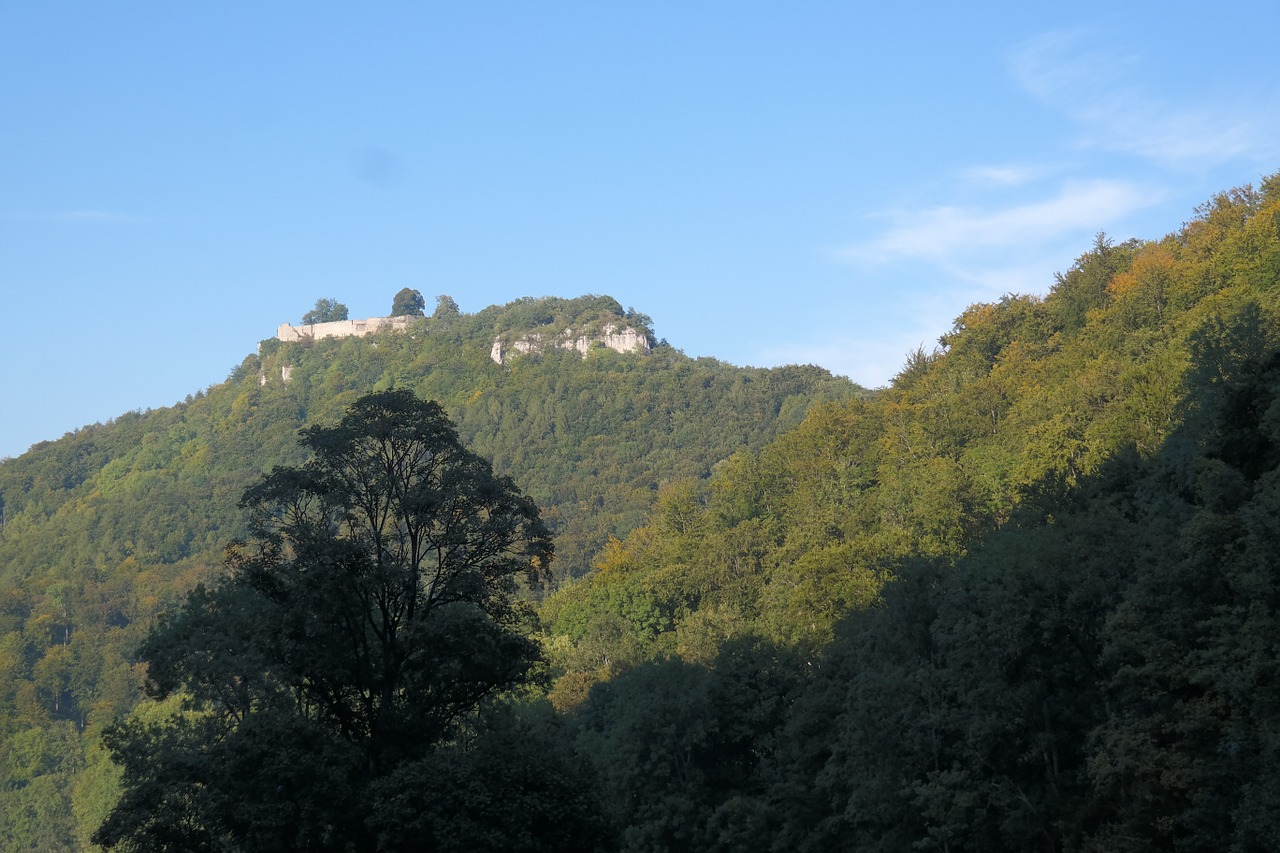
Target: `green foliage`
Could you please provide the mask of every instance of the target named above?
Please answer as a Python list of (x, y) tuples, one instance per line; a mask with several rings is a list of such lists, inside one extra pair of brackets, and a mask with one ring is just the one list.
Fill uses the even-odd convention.
[(556, 539), (558, 578), (581, 574), (610, 535), (623, 536), (641, 523), (663, 482), (706, 477), (722, 457), (756, 447), (800, 421), (811, 402), (858, 394), (857, 387), (815, 368), (747, 369), (662, 348), (648, 358), (601, 351), (584, 359), (568, 352), (526, 357), (509, 366), (497, 366), (488, 357), (504, 308), (455, 316), (447, 310), (402, 333), (301, 343), (270, 342), (240, 364), (229, 379), (168, 408), (127, 414), (37, 446), (21, 457), (0, 463), (4, 524), (0, 528), (0, 749), (13, 734), (54, 721), (72, 724), (81, 733), (60, 773), (39, 784), (58, 795), (41, 813), (58, 816), (58, 837), (86, 837), (67, 798), (101, 798), (78, 781), (91, 767), (102, 728), (139, 702), (145, 670), (135, 655), (159, 611), (175, 607), (197, 583), (213, 583), (225, 573), (222, 551), (227, 542), (248, 537), (247, 519), (236, 503), (245, 490), (273, 467), (303, 462), (295, 435), (309, 423), (336, 420), (362, 393), (401, 387), (441, 402), (467, 445), (493, 461), (496, 472), (513, 477), (537, 500)]
[(302, 325), (348, 320), (348, 307), (334, 299), (322, 298), (317, 300), (313, 309), (304, 314), (301, 320)]
[(567, 300), (558, 297), (524, 298), (511, 303), (503, 309), (496, 329), (498, 338), (506, 345), (517, 339), (532, 336), (552, 337), (572, 332), (574, 337), (603, 335), (610, 330), (635, 329), (647, 339), (652, 347), (655, 343), (651, 318), (630, 308), (624, 312), (617, 300), (607, 296), (585, 296)]
[[(562, 564), (555, 593), (540, 603), (551, 701), (561, 718), (471, 717), (453, 739), (401, 764), (412, 793), (392, 782), (367, 806), (386, 845), (536, 846), (538, 837), (611, 849), (843, 849), (1264, 850), (1280, 846), (1273, 805), (1280, 792), (1276, 566), (1280, 429), (1280, 177), (1214, 197), (1174, 236), (1115, 244), (1102, 235), (1044, 297), (1013, 296), (967, 309), (933, 350), (919, 349), (887, 390), (869, 396), (815, 368), (740, 369), (657, 345), (649, 357), (550, 351), (493, 364), (492, 345), (532, 336), (648, 323), (606, 297), (526, 300), (467, 316), (441, 306), (409, 332), (265, 347), (222, 384), (175, 407), (84, 430), (0, 465), (0, 694), (6, 738), (36, 730), (53, 762), (12, 761), (10, 825), (70, 839), (109, 786), (81, 784), (101, 764), (91, 745), (104, 724), (136, 701), (141, 672), (128, 655), (157, 610), (217, 573), (216, 544), (247, 533), (233, 498), (271, 466), (298, 464), (291, 431), (336, 416), (369, 389), (403, 388), (440, 401), (465, 441), (542, 504)], [(229, 763), (251, 778), (306, 741), (306, 731), (267, 728)], [(318, 749), (301, 771), (322, 797), (345, 798), (358, 758)], [(181, 761), (155, 720), (155, 759), (138, 749), (138, 765)], [(530, 824), (522, 804), (564, 816), (563, 834)], [(607, 826), (574, 823), (550, 801), (604, 816)], [(288, 809), (254, 816), (263, 826), (303, 826)], [(264, 834), (279, 846), (327, 840)]]
[[(1270, 178), (1261, 194), (1247, 188), (1218, 196), (1176, 236), (1154, 243), (1097, 244), (1045, 300), (1015, 297), (967, 310), (937, 351), (918, 354), (891, 389), (874, 400), (813, 408), (804, 424), (758, 451), (729, 459), (705, 485), (664, 494), (644, 525), (603, 552), (593, 573), (545, 602), (550, 651), (562, 673), (551, 697), (575, 715), (625, 849), (703, 849), (739, 835), (711, 836), (710, 825), (748, 833), (734, 850), (1268, 850), (1280, 843), (1274, 803), (1280, 788), (1280, 678), (1275, 650), (1280, 638), (1280, 308), (1275, 277), (1264, 277), (1280, 239), (1280, 194)], [(700, 752), (725, 722), (720, 702), (706, 696), (708, 651), (760, 633), (793, 655), (790, 675), (809, 675), (771, 720), (761, 761), (740, 768), (730, 798), (707, 784)], [(729, 720), (751, 720), (751, 705), (735, 709)]]
[[(1280, 199), (1272, 193), (1239, 190), (1216, 197), (1181, 233), (1157, 242), (1114, 244), (1102, 235), (1045, 298), (1013, 296), (965, 310), (932, 353), (917, 352), (890, 389), (872, 398), (812, 407), (803, 423), (753, 454), (742, 454), (718, 466), (697, 504), (681, 503), (679, 526), (670, 523), (674, 506), (661, 504), (617, 547), (603, 553), (595, 573), (547, 604), (557, 663), (565, 672), (567, 696), (581, 697), (585, 685), (619, 670), (595, 662), (657, 658), (674, 649), (687, 658), (705, 660), (706, 639), (754, 633), (815, 649), (831, 639), (832, 626), (851, 608), (866, 607), (902, 562), (921, 558), (950, 565), (1009, 522), (1022, 506), (1048, 512), (1120, 454), (1154, 457), (1197, 405), (1209, 405), (1216, 388), (1277, 344), (1280, 307), (1274, 282), (1260, 286), (1254, 271), (1280, 241)], [(625, 554), (626, 572), (611, 558)]]
[(709, 668), (673, 660), (646, 665), (597, 688), (575, 713), (578, 751), (592, 763), (612, 824), (620, 829), (617, 850), (632, 851), (695, 850), (722, 851), (753, 849), (776, 817), (756, 799), (764, 792), (764, 772), (779, 748), (779, 731), (804, 681), (795, 655), (753, 637), (727, 644)]
[(436, 298), (437, 302), (435, 310), (432, 315), (432, 319), (438, 322), (446, 322), (460, 316), (461, 314), (458, 304), (451, 296), (445, 295), (438, 295)]
[(194, 715), (157, 724), (133, 722), (108, 727), (105, 742), (123, 769), (123, 797), (93, 839), (107, 846), (198, 849), (370, 849), (374, 832), (355, 803), (367, 804), (370, 786), (456, 736), (465, 717), (490, 696), (522, 681), (537, 652), (520, 630), (524, 614), (515, 599), (517, 575), (534, 585), (543, 579), (552, 550), (534, 504), (462, 446), (440, 407), (400, 390), (361, 397), (337, 426), (305, 429), (301, 441), (314, 457), (301, 467), (276, 469), (244, 495), (252, 514), (253, 542), (228, 549), (232, 575), (210, 590), (197, 586), (177, 613), (162, 620), (141, 649), (150, 666), (147, 691), (157, 700), (181, 694)]
[[(432, 317), (421, 331), (400, 335), (320, 341), (311, 346), (289, 345), (261, 362), (269, 383), (257, 394), (267, 399), (283, 389), (293, 396), (308, 418), (335, 416), (355, 388), (405, 387), (445, 405), (465, 442), (492, 461), (496, 470), (516, 477), (538, 502), (557, 536), (558, 562), (564, 575), (581, 574), (610, 535), (621, 536), (640, 524), (662, 483), (685, 477), (705, 477), (719, 460), (743, 448), (755, 448), (801, 420), (811, 402), (845, 398), (859, 389), (816, 368), (794, 366), (771, 370), (733, 367), (710, 359), (692, 360), (666, 347), (645, 358), (602, 350), (582, 359), (577, 353), (559, 350), (518, 358), (509, 366), (495, 365), (488, 356), (496, 336), (530, 330), (539, 317), (583, 329), (594, 321), (621, 323), (616, 302), (606, 297), (586, 297), (576, 300), (524, 300), (475, 315)], [(288, 367), (289, 385), (281, 390), (274, 381)]]
[(905, 850), (1267, 850), (1280, 838), (1273, 797), (1279, 788), (1280, 670), (1274, 650), (1280, 630), (1280, 354), (1237, 365), (1226, 387), (1193, 396), (1199, 415), (1174, 432), (1158, 454), (1118, 453), (1064, 496), (1027, 502), (1004, 526), (954, 560), (918, 557), (899, 562), (874, 604), (848, 613), (819, 652), (743, 638), (727, 641), (706, 665), (665, 657), (635, 664), (581, 696), (570, 718), (578, 728), (577, 750), (591, 761), (622, 849)]
[(394, 297), (390, 316), (425, 316), (425, 302), (422, 295), (419, 291), (408, 288), (403, 288)]
[(71, 812), (70, 781), (82, 767), (84, 762), (79, 733), (71, 722), (47, 721), (42, 725), (29, 727), (11, 737), (0, 751), (0, 849), (42, 851), (74, 848), (76, 842), (73, 827), (66, 817)]
[(453, 745), (401, 767), (374, 786), (371, 822), (377, 829), (378, 850), (431, 851), (553, 851), (606, 849), (608, 826), (602, 818), (598, 792), (582, 782), (589, 770), (572, 753), (561, 723), (542, 706), (511, 707), (499, 706), (482, 715), (470, 740)]
[(1059, 274), (1052, 290), (1051, 313), (1055, 324), (1067, 336), (1073, 335), (1085, 325), (1090, 311), (1105, 309), (1109, 300), (1108, 288), (1113, 278), (1128, 268), (1134, 252), (1141, 246), (1136, 240), (1117, 246), (1100, 231), (1095, 240), (1093, 250), (1081, 257), (1066, 274)]

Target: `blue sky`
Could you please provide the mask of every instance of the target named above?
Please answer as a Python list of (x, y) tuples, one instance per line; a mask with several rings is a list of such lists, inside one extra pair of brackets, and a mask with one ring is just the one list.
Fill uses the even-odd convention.
[(0, 458), (125, 411), (166, 406), (221, 380), (281, 322), (298, 319), (320, 296), (339, 299), (357, 316), (385, 315), (400, 287), (453, 296), (467, 313), (523, 296), (605, 293), (654, 317), (656, 333), (687, 353), (748, 365), (814, 362), (869, 386), (885, 385), (917, 344), (931, 345), (967, 305), (1011, 292), (1043, 294), (1102, 229), (1115, 238), (1157, 238), (1177, 228), (1211, 195), (1280, 170), (1280, 65), (1272, 46), (1280, 25), (1280, 3), (1023, 3), (483, 2), (459, 3), (8, 3), (0, 6)]

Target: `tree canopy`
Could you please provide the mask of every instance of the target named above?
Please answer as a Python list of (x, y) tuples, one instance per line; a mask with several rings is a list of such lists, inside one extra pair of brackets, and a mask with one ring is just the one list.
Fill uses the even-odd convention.
[(421, 292), (406, 287), (400, 290), (394, 297), (390, 316), (425, 316), (425, 302)]
[[(118, 826), (159, 820), (142, 846), (164, 847), (160, 829), (216, 814), (215, 831), (247, 848), (377, 844), (380, 849), (852, 850), (1257, 851), (1278, 849), (1280, 572), (1280, 177), (1217, 195), (1175, 233), (1154, 241), (1098, 239), (1044, 294), (969, 306), (932, 349), (919, 348), (888, 389), (864, 395), (815, 368), (741, 369), (658, 345), (651, 354), (534, 352), (498, 366), (488, 356), (494, 342), (643, 320), (606, 297), (528, 299), (469, 315), (427, 317), (401, 333), (263, 346), (220, 385), (173, 408), (126, 415), (0, 464), (0, 848), (57, 849), (82, 845), (118, 799), (117, 770), (97, 743), (105, 721), (134, 709), (107, 737), (127, 776)], [(472, 713), (411, 718), (376, 700), (386, 667), (341, 654), (349, 618), (305, 619), (353, 596), (330, 579), (372, 576), (357, 504), (336, 503), (291, 439), (296, 426), (331, 421), (369, 389), (409, 387), (448, 406), (464, 441), (530, 490), (556, 531), (557, 563), (592, 568), (537, 603), (544, 631), (529, 634), (513, 598), (512, 636), (478, 604), (440, 611), (500, 628), (452, 635), (443, 661), (508, 644), (520, 688)], [(147, 668), (132, 654), (155, 612), (215, 572), (211, 548), (235, 536), (252, 540), (235, 551), (230, 579), (198, 592), (157, 630), (167, 648), (146, 646), (157, 702), (133, 707)], [(421, 739), (372, 738), (375, 705), (424, 733)], [(234, 502), (252, 482), (252, 532)], [(537, 640), (546, 657), (530, 671), (523, 653)], [(193, 766), (210, 784), (183, 787)], [(330, 689), (354, 672), (359, 689)]]
[[(1177, 234), (1152, 242), (1097, 240), (1045, 298), (1014, 296), (968, 308), (932, 352), (918, 351), (887, 391), (873, 399), (817, 406), (801, 425), (757, 452), (734, 455), (706, 480), (664, 489), (645, 523), (598, 554), (594, 571), (543, 603), (558, 680), (550, 696), (575, 721), (577, 749), (591, 758), (622, 849), (1193, 851), (1276, 850), (1280, 696), (1276, 650), (1280, 617), (1280, 175), (1218, 196)], [(778, 661), (800, 652), (790, 702), (770, 716), (780, 686), (756, 672), (715, 703), (704, 698), (727, 677), (724, 652), (762, 637), (763, 660)], [(725, 780), (714, 773), (745, 745), (753, 761)]]
[(229, 549), (229, 576), (211, 589), (200, 586), (150, 633), (141, 652), (150, 665), (147, 689), (153, 700), (182, 695), (186, 712), (163, 722), (128, 721), (108, 729), (105, 741), (124, 771), (123, 797), (95, 837), (98, 843), (154, 849), (221, 849), (229, 842), (245, 850), (374, 849), (376, 829), (365, 822), (369, 787), (415, 761), (427, 760), (483, 700), (522, 681), (538, 654), (525, 629), (529, 613), (516, 599), (517, 579), (534, 586), (544, 579), (553, 550), (534, 503), (462, 445), (441, 408), (404, 391), (386, 391), (359, 398), (338, 425), (305, 429), (300, 442), (313, 456), (299, 467), (279, 467), (244, 494), (242, 505), (251, 511), (253, 539)]
[(436, 307), (433, 313), (432, 318), (438, 320), (446, 320), (456, 318), (461, 314), (459, 306), (455, 300), (449, 295), (442, 294), (436, 296)]
[(314, 308), (303, 315), (301, 323), (306, 325), (347, 320), (349, 316), (347, 306), (333, 299), (321, 298), (316, 301)]
[[(424, 318), (406, 331), (292, 343), (269, 339), (220, 382), (175, 404), (88, 426), (0, 465), (0, 849), (83, 849), (118, 797), (118, 770), (101, 744), (103, 728), (142, 700), (147, 666), (137, 653), (159, 612), (176, 608), (196, 583), (215, 581), (225, 573), (225, 543), (251, 535), (238, 498), (275, 465), (300, 466), (307, 456), (295, 438), (308, 423), (337, 423), (350, 403), (373, 390), (404, 387), (445, 407), (463, 442), (533, 497), (555, 538), (557, 578), (582, 573), (610, 535), (623, 536), (640, 522), (664, 481), (706, 477), (721, 458), (743, 448), (754, 449), (799, 422), (813, 403), (861, 393), (854, 384), (813, 367), (746, 368), (661, 347), (648, 356), (602, 352), (532, 354), (498, 366), (488, 356), (498, 328), (508, 328), (504, 305), (476, 313)], [(539, 300), (567, 318), (598, 299)]]

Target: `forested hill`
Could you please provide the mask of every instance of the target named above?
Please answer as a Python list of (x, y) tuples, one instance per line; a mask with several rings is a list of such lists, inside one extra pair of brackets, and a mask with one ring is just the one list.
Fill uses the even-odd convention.
[(816, 367), (744, 368), (706, 358), (692, 359), (662, 342), (648, 354), (558, 350), (512, 357), (500, 366), (490, 358), (493, 341), (537, 333), (630, 326), (653, 338), (648, 319), (604, 296), (575, 299), (525, 299), (472, 314), (460, 314), (450, 299), (407, 331), (293, 344), (268, 339), (221, 383), (160, 410), (130, 413), (41, 445), (0, 464), (0, 796), (0, 840), (38, 829), (64, 841), (75, 833), (70, 784), (87, 760), (80, 743), (93, 744), (97, 726), (134, 706), (142, 672), (133, 662), (134, 649), (156, 613), (198, 582), (220, 572), (226, 544), (244, 535), (244, 514), (237, 505), (244, 489), (273, 466), (301, 462), (296, 433), (306, 423), (335, 421), (350, 402), (369, 391), (398, 387), (443, 404), (466, 443), (536, 500), (556, 537), (558, 577), (586, 570), (593, 551), (640, 523), (663, 483), (707, 476), (717, 462), (737, 451), (756, 448), (800, 422), (814, 402), (848, 399), (866, 392)]
[[(142, 670), (131, 655), (150, 616), (179, 590), (217, 569), (216, 549), (243, 530), (236, 502), (244, 486), (273, 465), (299, 461), (293, 433), (304, 422), (333, 422), (367, 389), (407, 388), (444, 404), (466, 442), (542, 504), (569, 568), (592, 567), (541, 602), (543, 678), (476, 711), (391, 784), (374, 787), (357, 823), (385, 849), (545, 849), (654, 850), (847, 850), (1260, 851), (1280, 848), (1280, 570), (1280, 175), (1214, 197), (1177, 231), (1159, 240), (1098, 240), (1040, 296), (1015, 295), (967, 309), (933, 349), (914, 353), (890, 388), (870, 396), (815, 369), (743, 370), (656, 346), (650, 356), (555, 351), (495, 365), (488, 356), (506, 310), (529, 329), (597, 311), (598, 303), (527, 301), (470, 316), (442, 311), (403, 334), (262, 348), (223, 384), (176, 407), (85, 430), (0, 466), (6, 523), (0, 543), (0, 712), (0, 841), (16, 849), (58, 849), (82, 842), (115, 802), (118, 778), (95, 738), (99, 726), (134, 706)], [(144, 703), (132, 713), (134, 733), (176, 731), (170, 707)], [(148, 781), (145, 750), (134, 755), (139, 780)], [(235, 790), (218, 802), (240, 815)], [(119, 815), (136, 828), (148, 813)]]
[[(745, 451), (722, 463), (711, 478), (666, 487), (647, 523), (600, 554), (596, 573), (548, 603), (559, 632), (615, 668), (625, 661), (682, 650), (714, 654), (717, 638), (757, 632), (779, 642), (821, 645), (830, 638), (831, 625), (853, 606), (874, 600), (882, 580), (905, 558), (957, 559), (1009, 521), (1029, 501), (1051, 516), (1056, 501), (1068, 499), (1080, 482), (1123, 453), (1149, 458), (1160, 451), (1207, 394), (1272, 351), (1280, 334), (1280, 177), (1262, 186), (1225, 192), (1206, 204), (1183, 229), (1160, 240), (1115, 242), (1103, 236), (1042, 297), (1012, 295), (967, 309), (933, 349), (912, 354), (890, 388), (874, 397), (818, 406), (801, 425), (757, 452)], [(613, 648), (601, 648), (595, 632), (615, 638)], [(577, 658), (573, 668), (595, 672), (587, 658)]]
[(1014, 296), (966, 310), (935, 350), (916, 353), (886, 392), (873, 399), (826, 405), (761, 451), (738, 454), (706, 480), (668, 487), (647, 523), (601, 553), (594, 573), (550, 598), (543, 609), (560, 675), (550, 699), (574, 721), (573, 744), (596, 771), (601, 797), (625, 849), (1260, 851), (1280, 848), (1280, 245), (1279, 176), (1214, 197), (1179, 231), (1159, 240), (1115, 243), (1103, 237), (1042, 297)]

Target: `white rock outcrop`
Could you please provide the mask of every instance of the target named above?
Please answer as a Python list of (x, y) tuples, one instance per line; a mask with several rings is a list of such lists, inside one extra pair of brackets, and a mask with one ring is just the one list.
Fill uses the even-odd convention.
[[(293, 370), (293, 366), (289, 365), (281, 365), (281, 381), (286, 384), (290, 381)], [(261, 370), (259, 374), (259, 386), (266, 386), (268, 379), (265, 370)]]
[(620, 353), (630, 353), (647, 354), (650, 350), (648, 339), (636, 329), (629, 327), (620, 328), (611, 325), (604, 328), (603, 333), (595, 335), (580, 334), (569, 328), (558, 335), (528, 334), (504, 344), (501, 337), (495, 338), (490, 355), (494, 363), (503, 364), (506, 358), (513, 354), (524, 354), (543, 351), (548, 348), (574, 349), (584, 356), (597, 344)]

